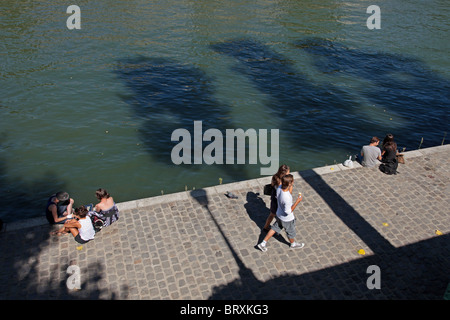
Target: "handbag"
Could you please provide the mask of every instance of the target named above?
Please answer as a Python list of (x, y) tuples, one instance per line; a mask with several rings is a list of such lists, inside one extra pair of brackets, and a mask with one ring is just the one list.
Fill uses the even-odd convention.
[(273, 190), (273, 186), (270, 184), (266, 184), (264, 187), (264, 192), (263, 190), (264, 195), (271, 195)]
[(398, 163), (405, 164), (405, 162), (404, 155), (402, 154), (398, 154), (396, 155), (397, 161)]
[(104, 226), (104, 222), (97, 216), (93, 214), (93, 215), (90, 216), (95, 232), (99, 232)]
[(352, 168), (354, 167), (352, 159), (352, 156), (350, 155), (349, 159), (345, 160), (343, 164), (343, 165), (347, 167)]

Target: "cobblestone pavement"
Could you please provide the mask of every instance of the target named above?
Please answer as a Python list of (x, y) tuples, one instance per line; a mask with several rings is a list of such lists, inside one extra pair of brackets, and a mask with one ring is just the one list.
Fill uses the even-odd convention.
[[(294, 194), (301, 191), (305, 197), (296, 210), (298, 240), (306, 244), (303, 249), (290, 250), (284, 232), (268, 241), (268, 252), (260, 252), (255, 246), (265, 235), (261, 230), (269, 213), (269, 197), (262, 194), (263, 185), (271, 179), (264, 178), (119, 204), (121, 211), (120, 220), (97, 234), (95, 240), (80, 247), (69, 234), (60, 237), (48, 235), (53, 227), (46, 225), (27, 228), (13, 228), (9, 226), (0, 235), (0, 299), (199, 299), (442, 299), (450, 282), (450, 186), (450, 146), (446, 145), (406, 153), (406, 164), (399, 165), (399, 175), (388, 176), (375, 169), (357, 167), (352, 169), (337, 165), (295, 173)], [(67, 281), (71, 275), (66, 271), (71, 264), (80, 267), (81, 290), (68, 290)], [(376, 274), (380, 275), (380, 289), (369, 289), (367, 283), (376, 284)], [(223, 194), (231, 190), (239, 199), (230, 199)], [(370, 265), (379, 266), (379, 273), (368, 271)], [(443, 233), (437, 236), (436, 229)]]

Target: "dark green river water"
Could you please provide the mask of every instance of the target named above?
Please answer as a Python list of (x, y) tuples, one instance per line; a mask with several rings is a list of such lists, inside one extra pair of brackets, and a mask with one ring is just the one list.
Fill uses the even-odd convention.
[[(99, 187), (106, 188), (118, 202), (193, 189), (259, 177), (262, 163), (226, 164), (174, 164), (170, 155), (177, 142), (171, 141), (172, 131), (182, 128), (194, 134), (194, 121), (202, 121), (203, 130), (216, 129), (225, 135), (227, 129), (279, 129), (279, 144), (267, 145), (268, 150), (279, 150), (279, 164), (287, 163), (294, 171), (342, 162), (360, 150), (374, 136), (382, 137), (391, 132), (401, 149), (411, 150), (448, 143), (450, 84), (449, 42), (449, 2), (444, 0), (424, 1), (178, 1), (108, 0), (86, 1), (11, 1), (0, 1), (0, 216), (8, 222), (42, 215), (48, 195), (60, 190), (67, 190), (79, 205), (95, 201), (94, 192)], [(81, 11), (81, 29), (68, 30), (66, 20), (71, 16), (65, 11), (70, 4), (77, 4)], [(381, 29), (370, 30), (365, 23), (371, 14), (365, 12), (372, 3), (381, 8)]]

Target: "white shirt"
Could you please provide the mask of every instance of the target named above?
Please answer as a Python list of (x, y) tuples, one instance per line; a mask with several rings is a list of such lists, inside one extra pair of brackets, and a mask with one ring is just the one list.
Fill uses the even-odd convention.
[(94, 239), (95, 233), (95, 231), (93, 227), (91, 219), (88, 217), (87, 217), (83, 219), (79, 219), (78, 223), (79, 222), (81, 226), (82, 227), (78, 230), (81, 238), (86, 241)]
[(295, 219), (295, 217), (291, 209), (293, 202), (292, 196), (288, 189), (287, 191), (282, 191), (281, 185), (277, 188), (277, 194), (278, 208), (276, 213), (278, 218), (283, 221), (287, 222), (291, 221)]

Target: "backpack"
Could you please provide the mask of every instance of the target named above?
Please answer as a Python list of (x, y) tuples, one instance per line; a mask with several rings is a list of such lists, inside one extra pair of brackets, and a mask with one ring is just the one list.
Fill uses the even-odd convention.
[(119, 210), (115, 204), (114, 206), (107, 211), (106, 212), (104, 211), (96, 212), (93, 208), (89, 211), (88, 215), (90, 216), (92, 223), (96, 232), (100, 231), (102, 228), (110, 226), (113, 223), (119, 219)]
[(93, 204), (84, 205), (84, 206), (88, 211), (88, 216), (91, 220), (93, 226), (96, 233), (100, 231), (104, 226), (104, 222), (103, 221), (97, 214), (93, 209)]
[(104, 222), (96, 215), (94, 214), (92, 214), (89, 216), (92, 222), (92, 224), (96, 233), (100, 231), (104, 226)]
[(271, 195), (273, 190), (273, 188), (272, 184), (266, 184), (264, 187), (263, 194), (266, 195)]

